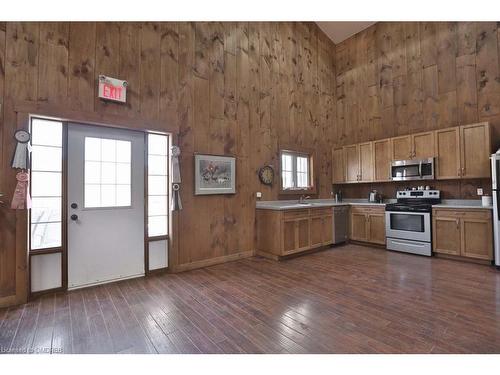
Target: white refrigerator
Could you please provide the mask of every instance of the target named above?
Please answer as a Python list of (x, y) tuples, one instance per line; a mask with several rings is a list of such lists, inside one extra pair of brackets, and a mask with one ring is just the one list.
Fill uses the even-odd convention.
[(500, 155), (496, 154), (491, 154), (492, 182), (493, 209), (493, 219), (494, 241), (494, 257), (495, 265), (500, 268), (500, 211)]

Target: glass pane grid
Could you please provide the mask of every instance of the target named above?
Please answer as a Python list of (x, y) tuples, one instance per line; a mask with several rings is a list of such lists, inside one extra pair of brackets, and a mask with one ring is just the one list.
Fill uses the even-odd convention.
[(131, 142), (129, 141), (90, 137), (85, 137), (85, 175), (84, 204), (85, 208), (131, 207)]
[(149, 134), (148, 137), (148, 237), (154, 237), (168, 234), (168, 213), (169, 205), (168, 182), (168, 136), (153, 134)]
[(282, 163), (281, 168), (283, 189), (298, 189), (309, 188), (309, 157), (302, 156), (304, 154), (300, 154), (282, 153)]
[(31, 187), (32, 207), (30, 213), (30, 249), (61, 247), (62, 229), (62, 123), (58, 121), (38, 119), (34, 118), (31, 123), (32, 146), (31, 163)]

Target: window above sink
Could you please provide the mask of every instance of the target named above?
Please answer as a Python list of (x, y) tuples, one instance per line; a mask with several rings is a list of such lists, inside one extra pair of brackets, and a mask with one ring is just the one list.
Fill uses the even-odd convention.
[(284, 194), (316, 194), (316, 187), (314, 181), (314, 157), (312, 151), (303, 149), (297, 150), (290, 148), (284, 148), (280, 150), (280, 192)]

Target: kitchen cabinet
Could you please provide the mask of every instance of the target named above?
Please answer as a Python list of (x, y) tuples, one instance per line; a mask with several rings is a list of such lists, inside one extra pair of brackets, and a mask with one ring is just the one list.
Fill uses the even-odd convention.
[(359, 144), (359, 182), (368, 182), (373, 181), (373, 173), (374, 169), (373, 164), (373, 142), (368, 142)]
[(345, 182), (344, 161), (344, 151), (343, 147), (339, 147), (332, 150), (332, 184), (336, 184)]
[(257, 225), (257, 252), (261, 255), (270, 257), (274, 259), (328, 245), (333, 244), (333, 210), (331, 207), (311, 208), (306, 207), (302, 209), (292, 210), (275, 210), (257, 209), (256, 219)]
[(443, 254), (459, 256), (464, 258), (489, 261), (493, 259), (492, 224), (492, 215), (490, 210), (482, 209), (464, 209), (442, 208), (433, 208), (433, 251), (438, 254)]
[(435, 179), (451, 179), (460, 178), (461, 169), (460, 152), (460, 131), (459, 127), (455, 127), (451, 128), (443, 129), (435, 131), (435, 147), (436, 151), (435, 166)]
[(345, 182), (368, 182), (373, 181), (373, 142), (365, 142), (367, 143), (355, 144), (357, 145), (344, 146), (343, 154), (344, 158)]
[(384, 139), (384, 140), (373, 141), (373, 149), (374, 171), (374, 181), (387, 181), (391, 180), (391, 172), (392, 150), (392, 144), (391, 139)]
[(385, 234), (385, 211), (384, 206), (357, 206), (359, 205), (351, 207), (350, 234), (350, 240), (365, 242), (384, 245), (386, 241)]
[(351, 183), (375, 181), (390, 181), (390, 163), (394, 160), (398, 160), (435, 158), (435, 179), (490, 178), (490, 167), (491, 141), (490, 126), (488, 122), (472, 124), (419, 133), (352, 145), (334, 149), (333, 154), (333, 183)]
[(359, 182), (359, 145), (355, 145), (347, 146), (344, 147), (344, 159), (345, 167), (344, 165), (345, 173), (345, 182)]
[(411, 159), (412, 151), (411, 135), (406, 135), (408, 136), (403, 136), (392, 138), (392, 160), (404, 160)]
[(412, 140), (411, 145), (412, 143), (411, 159), (421, 159), (433, 157), (435, 156), (435, 147), (434, 149), (435, 143), (434, 138), (436, 132), (430, 131), (428, 132), (418, 133), (411, 136)]
[(490, 164), (489, 159), (491, 151), (491, 139), (489, 122), (473, 124), (438, 130), (435, 133), (436, 163), (436, 179), (480, 178), (490, 178)]
[(488, 123), (480, 123), (464, 126), (460, 126), (461, 148), (460, 156), (461, 154), (461, 178), (486, 178), (490, 177), (490, 166), (489, 159), (491, 151), (490, 128)]

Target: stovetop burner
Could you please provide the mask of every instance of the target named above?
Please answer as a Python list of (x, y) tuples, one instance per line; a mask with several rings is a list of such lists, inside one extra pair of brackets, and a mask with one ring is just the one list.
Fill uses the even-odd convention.
[(404, 202), (405, 203), (401, 202), (397, 203), (394, 203), (388, 204), (387, 203), (385, 211), (408, 212), (430, 212), (432, 209), (432, 204), (428, 203), (415, 203), (407, 202), (409, 203)]

